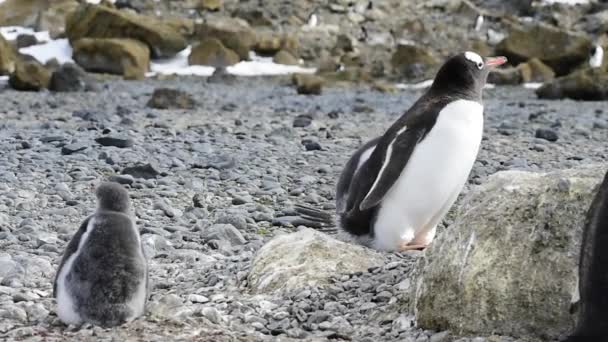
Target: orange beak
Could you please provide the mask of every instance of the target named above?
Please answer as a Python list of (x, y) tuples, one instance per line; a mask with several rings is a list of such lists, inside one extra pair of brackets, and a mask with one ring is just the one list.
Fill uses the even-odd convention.
[(496, 57), (490, 57), (485, 59), (485, 65), (491, 67), (496, 67), (506, 63), (507, 62), (507, 58), (503, 56), (500, 56)]

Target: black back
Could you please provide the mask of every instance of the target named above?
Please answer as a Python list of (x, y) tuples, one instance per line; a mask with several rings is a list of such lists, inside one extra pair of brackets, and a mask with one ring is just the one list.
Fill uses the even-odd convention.
[(569, 337), (566, 341), (608, 341), (608, 173), (607, 173), (588, 212), (583, 233), (583, 237), (579, 262), (579, 276), (580, 310), (576, 329), (573, 335)]

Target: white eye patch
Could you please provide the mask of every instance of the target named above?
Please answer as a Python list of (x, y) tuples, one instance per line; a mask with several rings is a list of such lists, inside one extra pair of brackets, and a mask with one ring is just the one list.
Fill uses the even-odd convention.
[(484, 65), (484, 63), (482, 57), (476, 53), (474, 52), (468, 51), (464, 53), (466, 59), (474, 63), (480, 69), (482, 69)]

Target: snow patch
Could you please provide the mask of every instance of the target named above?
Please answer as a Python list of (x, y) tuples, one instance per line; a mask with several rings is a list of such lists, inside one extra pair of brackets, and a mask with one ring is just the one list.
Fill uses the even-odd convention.
[[(0, 27), (0, 33), (5, 39), (10, 41), (14, 40), (21, 34), (25, 34), (34, 35), (39, 42), (46, 42), (51, 40), (50, 36), (48, 31), (43, 31), (37, 32), (30, 28), (23, 27), (17, 26), (6, 26), (4, 27)], [(1, 3), (4, 0), (0, 0)]]
[(589, 2), (589, 0), (544, 0), (540, 3), (543, 5), (549, 5), (558, 3), (562, 4), (571, 5), (575, 5), (588, 4)]
[(396, 85), (397, 90), (398, 89), (406, 89), (410, 90), (415, 89), (422, 89), (429, 88), (432, 84), (433, 82), (432, 78), (431, 80), (427, 80), (417, 83), (409, 84), (405, 84), (401, 83)]
[(72, 48), (69, 43), (68, 39), (58, 39), (56, 40), (52, 40), (46, 43), (40, 45), (36, 45), (20, 49), (19, 51), (23, 54), (29, 55), (33, 57), (43, 64), (49, 60), (55, 58), (59, 61), (60, 64), (71, 62), (73, 63), (72, 54)]
[[(294, 73), (314, 73), (316, 69), (297, 66), (276, 64), (269, 58), (260, 57), (250, 53), (251, 61), (243, 61), (226, 68), (228, 73), (239, 76), (260, 76), (283, 75)], [(191, 51), (191, 45), (180, 52), (174, 57), (169, 59), (157, 60), (151, 62), (150, 71), (146, 76), (152, 76), (160, 74), (170, 75), (171, 74), (181, 75), (210, 76), (216, 68), (210, 66), (196, 65), (188, 65), (188, 57)]]
[(536, 89), (540, 88), (543, 84), (544, 83), (534, 82), (530, 82), (528, 83), (524, 83), (523, 86), (524, 88), (529, 89)]

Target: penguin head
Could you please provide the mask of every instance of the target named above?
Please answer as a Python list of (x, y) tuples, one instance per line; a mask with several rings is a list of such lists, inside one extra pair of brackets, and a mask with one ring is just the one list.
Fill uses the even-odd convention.
[(476, 99), (481, 99), (481, 95), (489, 73), (492, 69), (507, 62), (507, 58), (502, 56), (496, 57), (483, 58), (475, 52), (468, 51), (449, 58), (442, 66), (435, 77), (431, 90), (436, 93), (441, 93), (445, 95), (459, 95)]
[(124, 187), (117, 183), (105, 182), (98, 186), (96, 193), (100, 210), (115, 211), (117, 212), (128, 213), (130, 206), (130, 202), (128, 194)]

